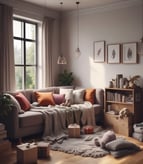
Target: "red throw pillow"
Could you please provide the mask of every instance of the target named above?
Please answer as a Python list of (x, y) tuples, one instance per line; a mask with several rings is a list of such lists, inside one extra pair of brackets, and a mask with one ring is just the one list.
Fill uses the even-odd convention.
[(42, 106), (55, 105), (54, 98), (53, 97), (53, 93), (51, 92), (35, 92), (36, 97), (39, 104), (40, 105)]
[(90, 88), (88, 89), (86, 89), (85, 92), (84, 100), (87, 101), (91, 102), (93, 105), (95, 102), (95, 91), (97, 90)]
[(31, 105), (29, 101), (22, 93), (19, 93), (15, 95), (15, 97), (19, 103), (21, 107), (21, 109), (23, 109), (25, 111), (29, 110), (31, 107)]

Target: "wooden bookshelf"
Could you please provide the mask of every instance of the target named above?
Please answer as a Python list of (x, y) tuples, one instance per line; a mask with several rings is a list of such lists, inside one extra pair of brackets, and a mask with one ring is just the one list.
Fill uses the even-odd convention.
[[(141, 99), (142, 101), (142, 92), (140, 88), (132, 89), (113, 88), (105, 88), (105, 93), (104, 108), (105, 106), (104, 113), (105, 119), (104, 121), (106, 126), (108, 126), (112, 127), (115, 132), (127, 135), (127, 136), (131, 136), (132, 132), (132, 127), (133, 123), (138, 123), (142, 121), (143, 121), (143, 113)], [(118, 114), (121, 109), (124, 109), (122, 108), (126, 108), (129, 110), (130, 114), (130, 115), (128, 118), (120, 119)]]

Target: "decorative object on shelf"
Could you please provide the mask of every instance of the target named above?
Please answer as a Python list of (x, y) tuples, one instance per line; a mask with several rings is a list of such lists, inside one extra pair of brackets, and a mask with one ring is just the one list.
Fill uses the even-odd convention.
[(135, 88), (137, 86), (137, 82), (140, 77), (139, 75), (136, 75), (132, 77), (129, 77), (129, 88)]
[(123, 58), (122, 56), (123, 60), (122, 62), (126, 64), (133, 64), (137, 63), (137, 58), (138, 60), (137, 55), (137, 43), (124, 43), (123, 46)]
[(82, 54), (81, 53), (79, 46), (79, 6), (80, 2), (78, 1), (76, 1), (77, 9), (77, 47), (75, 53), (76, 53), (76, 57), (78, 57)]
[(0, 94), (0, 118), (2, 118), (2, 119), (6, 117), (10, 111), (11, 110), (11, 106), (12, 104), (10, 96), (5, 94)]
[(105, 61), (105, 41), (95, 41), (94, 43), (94, 47), (93, 60), (94, 62), (101, 63)]
[(126, 89), (131, 88), (132, 89), (133, 88), (140, 87), (139, 82), (140, 76), (138, 75), (131, 76), (128, 78), (122, 76), (124, 75), (120, 74), (117, 74), (115, 79), (112, 79), (112, 81), (109, 81), (109, 88), (122, 88)]
[(143, 1), (142, 3), (142, 15), (141, 13), (142, 20), (141, 25), (142, 23), (142, 36), (138, 43), (138, 53), (139, 55), (143, 55)]
[[(66, 59), (64, 55), (63, 57), (62, 48), (62, 41), (59, 42), (60, 48), (60, 55), (58, 57), (57, 64), (67, 64), (67, 60)], [(59, 32), (60, 36), (59, 34), (59, 40), (61, 40), (62, 34), (62, 21), (63, 17), (62, 19), (62, 13), (63, 11), (62, 10), (63, 2), (60, 2), (61, 8), (60, 21), (60, 34)]]
[(108, 53), (107, 59), (107, 63), (112, 64), (112, 63), (116, 63), (116, 64), (120, 63), (120, 58), (121, 60), (120, 55), (120, 44), (110, 44), (108, 45), (107, 46), (107, 55)]
[(127, 108), (124, 108), (120, 110), (119, 113), (119, 118), (123, 119), (124, 118), (128, 117), (129, 115), (130, 114), (131, 114)]
[(72, 72), (68, 72), (67, 70), (64, 70), (62, 74), (61, 72), (59, 75), (59, 85), (65, 86), (69, 86), (72, 85), (73, 81), (74, 81), (73, 74)]

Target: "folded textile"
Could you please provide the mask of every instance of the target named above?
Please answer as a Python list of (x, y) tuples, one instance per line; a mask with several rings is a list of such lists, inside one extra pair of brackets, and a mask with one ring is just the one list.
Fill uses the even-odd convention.
[(101, 138), (95, 138), (94, 142), (95, 140), (95, 143), (96, 146), (101, 146), (103, 148), (105, 145), (106, 144), (109, 142), (110, 142), (116, 139), (116, 136), (114, 132), (109, 130), (110, 131), (105, 132)]
[(141, 133), (133, 132), (132, 137), (140, 141), (141, 142), (143, 142), (143, 133)]
[(140, 150), (140, 147), (139, 147), (135, 144), (124, 139), (120, 138), (119, 138), (115, 140), (110, 142), (105, 145), (105, 148), (110, 151), (114, 151), (124, 149), (129, 149)]
[(137, 150), (133, 149), (121, 149), (123, 150), (114, 151), (110, 151), (111, 155), (115, 158), (117, 158), (124, 157), (124, 156), (132, 154), (137, 152)]
[(121, 138), (119, 138), (106, 144), (105, 147), (109, 152), (110, 150), (111, 155), (113, 155), (113, 157), (117, 158), (121, 157), (137, 152), (141, 150), (140, 147), (133, 143)]
[(139, 123), (133, 125), (134, 132), (141, 133), (143, 134), (143, 122)]

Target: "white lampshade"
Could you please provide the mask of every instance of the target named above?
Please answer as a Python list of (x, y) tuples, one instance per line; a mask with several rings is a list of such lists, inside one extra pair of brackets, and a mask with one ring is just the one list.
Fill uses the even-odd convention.
[(78, 47), (75, 52), (75, 54), (77, 58), (81, 55), (81, 51), (80, 51), (79, 47)]
[(65, 57), (61, 55), (61, 56), (58, 57), (57, 64), (67, 64), (66, 58)]

